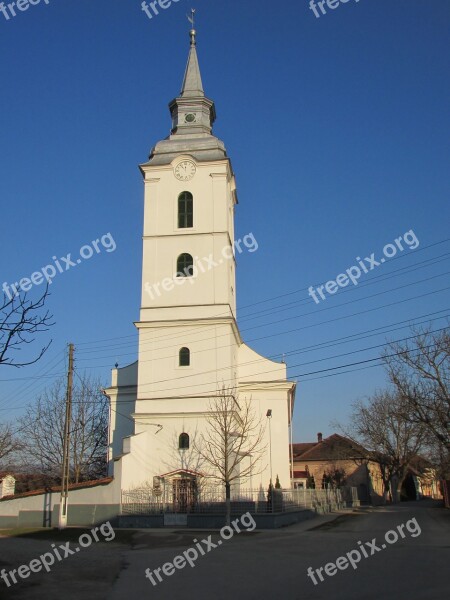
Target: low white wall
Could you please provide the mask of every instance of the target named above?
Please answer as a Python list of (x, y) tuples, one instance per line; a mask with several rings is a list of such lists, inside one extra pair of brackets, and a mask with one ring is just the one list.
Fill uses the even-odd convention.
[[(120, 488), (117, 479), (109, 483), (69, 491), (68, 514), (68, 525), (90, 525), (118, 515), (120, 506)], [(0, 527), (11, 527), (23, 525), (34, 526), (56, 526), (60, 500), (60, 492), (48, 491), (41, 494), (18, 498), (0, 500)]]

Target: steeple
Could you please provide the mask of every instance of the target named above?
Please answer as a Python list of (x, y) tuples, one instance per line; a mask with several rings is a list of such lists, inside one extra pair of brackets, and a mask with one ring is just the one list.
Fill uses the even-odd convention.
[(203, 88), (196, 48), (196, 33), (195, 29), (191, 29), (190, 34), (190, 49), (181, 91), (180, 96), (173, 100), (169, 106), (172, 117), (172, 134), (179, 135), (184, 135), (211, 134), (214, 121), (216, 117), (214, 102), (206, 97)]
[(193, 26), (189, 32), (190, 46), (188, 58), (180, 95), (170, 102), (169, 107), (172, 120), (171, 134), (168, 138), (159, 142), (152, 150), (148, 161), (153, 164), (168, 164), (180, 153), (190, 154), (198, 160), (220, 160), (227, 157), (226, 151), (223, 143), (213, 135), (212, 130), (216, 118), (216, 114), (214, 102), (205, 96), (197, 53), (197, 33), (194, 27), (194, 13), (189, 20)]
[(191, 44), (187, 65), (181, 91), (181, 97), (197, 97), (204, 96), (204, 93), (201, 76), (196, 49), (196, 29), (190, 30)]

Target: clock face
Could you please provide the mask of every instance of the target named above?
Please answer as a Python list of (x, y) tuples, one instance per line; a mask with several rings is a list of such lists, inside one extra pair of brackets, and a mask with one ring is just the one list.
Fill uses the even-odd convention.
[(196, 172), (196, 167), (194, 163), (190, 161), (186, 160), (180, 163), (176, 166), (174, 171), (175, 177), (181, 181), (187, 181), (193, 178)]
[(185, 116), (185, 122), (191, 123), (196, 121), (196, 115), (191, 113)]

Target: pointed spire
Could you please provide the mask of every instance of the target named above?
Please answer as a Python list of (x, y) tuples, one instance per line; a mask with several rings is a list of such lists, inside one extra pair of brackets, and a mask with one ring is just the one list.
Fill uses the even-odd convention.
[(198, 59), (196, 48), (196, 30), (191, 28), (190, 35), (191, 40), (189, 56), (183, 82), (181, 92), (181, 97), (204, 97), (204, 93)]
[(169, 103), (172, 125), (169, 137), (161, 141), (152, 149), (149, 159), (149, 163), (156, 164), (168, 164), (181, 153), (192, 155), (197, 160), (221, 160), (227, 157), (225, 146), (222, 141), (215, 137), (212, 131), (213, 125), (216, 119), (216, 113), (214, 101), (206, 97), (203, 88), (196, 48), (196, 32), (194, 24), (194, 9), (191, 17), (187, 17), (191, 23), (190, 38), (190, 50), (182, 87), (181, 93)]
[(188, 136), (205, 134), (210, 136), (212, 132), (212, 127), (216, 117), (214, 102), (206, 97), (203, 88), (197, 54), (196, 43), (196, 31), (194, 27), (194, 17), (195, 11), (192, 9), (192, 17), (187, 16), (192, 26), (190, 33), (190, 48), (188, 60), (180, 95), (169, 104), (172, 118), (172, 125), (171, 134)]

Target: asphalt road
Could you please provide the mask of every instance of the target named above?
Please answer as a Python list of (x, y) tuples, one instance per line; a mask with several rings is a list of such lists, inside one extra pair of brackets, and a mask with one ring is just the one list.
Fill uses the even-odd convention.
[[(426, 501), (385, 508), (367, 508), (317, 518), (282, 530), (235, 533), (231, 539), (221, 539), (219, 532), (167, 530), (118, 531), (114, 541), (97, 543), (58, 563), (48, 572), (35, 574), (8, 588), (0, 579), (0, 599), (63, 600), (122, 600), (132, 597), (149, 599), (244, 600), (262, 599), (291, 600), (390, 600), (440, 600), (448, 596), (448, 568), (450, 564), (450, 512), (431, 502)], [(0, 568), (10, 569), (24, 564), (48, 550), (52, 542), (59, 544), (70, 534), (74, 543), (80, 534), (78, 530), (68, 530), (56, 536), (51, 532), (0, 539)]]
[[(238, 600), (274, 599), (293, 600), (372, 600), (387, 599), (436, 600), (448, 597), (448, 570), (450, 563), (450, 512), (424, 501), (396, 507), (369, 509), (342, 515), (332, 521), (319, 522), (315, 520), (282, 530), (237, 535), (198, 559), (193, 568), (187, 566), (166, 577), (161, 571), (162, 583), (153, 575), (156, 586), (144, 576), (147, 568), (153, 571), (185, 550), (186, 546), (149, 549), (142, 547), (126, 553), (127, 568), (122, 571), (108, 599), (120, 600), (128, 596), (176, 600), (180, 599), (219, 600), (232, 598)], [(307, 575), (308, 566), (317, 569), (360, 547), (357, 541), (372, 543), (364, 546), (367, 558), (360, 551), (361, 561), (356, 564), (357, 554), (352, 554), (356, 569), (349, 564), (331, 577), (322, 572), (323, 582), (316, 576), (317, 586)], [(396, 543), (388, 544), (383, 536), (391, 530), (396, 530), (399, 538)], [(396, 528), (415, 518), (409, 525), (415, 537), (403, 526), (404, 539)], [(389, 534), (389, 540), (395, 540), (394, 534)], [(198, 532), (197, 539), (205, 536)], [(416, 522), (422, 531), (419, 535)]]

